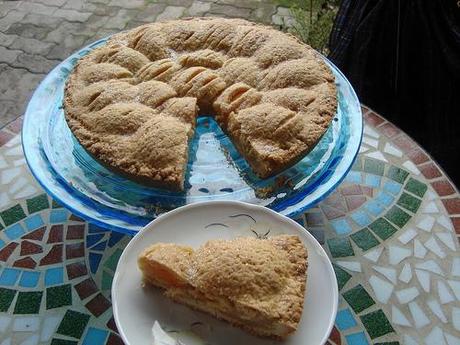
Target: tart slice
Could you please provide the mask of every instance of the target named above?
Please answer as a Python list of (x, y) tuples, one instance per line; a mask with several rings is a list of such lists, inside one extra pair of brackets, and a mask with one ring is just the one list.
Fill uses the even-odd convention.
[(210, 240), (195, 251), (191, 247), (175, 244), (157, 243), (147, 248), (139, 255), (138, 264), (146, 282), (166, 290), (165, 295), (173, 300), (198, 310), (206, 312), (220, 319), (225, 320), (255, 335), (282, 339), (296, 330), (301, 317), (303, 307), (306, 282), (307, 260), (307, 252), (298, 236), (280, 235), (266, 239), (246, 238), (238, 238), (231, 240)]

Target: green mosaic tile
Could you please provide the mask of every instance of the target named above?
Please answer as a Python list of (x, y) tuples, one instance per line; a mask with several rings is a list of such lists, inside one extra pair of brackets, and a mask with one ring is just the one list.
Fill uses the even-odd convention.
[(400, 208), (396, 206), (394, 206), (386, 213), (385, 218), (386, 218), (401, 228), (410, 220), (411, 216)]
[(46, 194), (42, 194), (40, 195), (35, 197), (27, 200), (27, 204), (28, 212), (29, 214), (33, 213), (49, 208), (49, 204), (47, 195)]
[(62, 208), (62, 206), (54, 200), (52, 200), (52, 207), (53, 209), (58, 208)]
[(19, 204), (16, 205), (2, 212), (0, 212), (0, 216), (1, 216), (3, 220), (5, 225), (8, 226), (21, 220), (26, 217), (26, 216), (22, 208)]
[(51, 287), (46, 289), (46, 308), (48, 309), (59, 308), (57, 307), (72, 305), (72, 293), (70, 284), (66, 285)]
[(53, 338), (51, 342), (51, 345), (77, 345), (78, 343), (77, 341), (73, 341), (60, 339)]
[(406, 193), (403, 193), (400, 197), (397, 203), (397, 204), (405, 209), (410, 211), (414, 213), (416, 213), (419, 208), (421, 204), (421, 200)]
[(362, 171), (362, 162), (361, 158), (357, 157), (353, 165), (352, 166), (351, 170), (360, 171)]
[(13, 290), (4, 288), (0, 288), (0, 312), (7, 312), (15, 296), (17, 290)]
[(117, 248), (113, 254), (105, 261), (104, 266), (114, 271), (116, 270), (116, 267), (120, 257), (122, 253), (122, 250), (118, 248)]
[(383, 218), (378, 218), (378, 219), (373, 222), (373, 223), (369, 225), (369, 227), (380, 239), (385, 240), (392, 236), (397, 230), (396, 228), (385, 219)]
[(342, 294), (343, 297), (356, 313), (358, 313), (366, 309), (375, 304), (374, 300), (371, 297), (367, 292), (361, 285), (357, 285), (357, 286), (353, 288)]
[(367, 331), (369, 335), (373, 339), (382, 336), (389, 333), (394, 332), (394, 330), (382, 310), (378, 310), (362, 316), (360, 318)]
[(19, 291), (18, 295), (14, 310), (14, 314), (38, 314), (40, 310), (40, 306), (42, 298), (43, 292), (25, 292)]
[(383, 176), (384, 170), (385, 167), (383, 162), (372, 159), (365, 159), (364, 164), (364, 171), (371, 174)]
[(109, 273), (104, 270), (102, 274), (102, 282), (101, 286), (102, 290), (110, 290), (112, 285), (113, 277), (113, 275)]
[(369, 249), (374, 247), (379, 244), (379, 242), (375, 236), (367, 229), (363, 229), (351, 235), (352, 240), (354, 241), (356, 245), (365, 251)]
[(67, 311), (62, 320), (56, 332), (59, 334), (65, 335), (76, 338), (80, 338), (84, 331), (90, 318), (90, 315), (70, 310)]
[(327, 241), (331, 254), (334, 258), (338, 257), (342, 257), (353, 256), (354, 254), (350, 241), (348, 238), (335, 238), (327, 240)]
[(347, 272), (341, 268), (335, 265), (333, 265), (338, 285), (338, 288), (340, 291), (351, 278), (352, 276)]
[(410, 178), (405, 187), (405, 189), (420, 197), (423, 197), (427, 189), (427, 185), (419, 181), (412, 178)]
[(405, 180), (409, 174), (408, 172), (402, 169), (398, 168), (394, 166), (391, 166), (388, 170), (386, 176), (395, 181), (402, 184)]

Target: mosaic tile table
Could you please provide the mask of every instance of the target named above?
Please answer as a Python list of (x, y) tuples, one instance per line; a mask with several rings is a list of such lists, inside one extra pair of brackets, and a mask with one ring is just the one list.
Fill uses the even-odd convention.
[[(323, 245), (334, 264), (340, 291), (339, 312), (328, 344), (360, 345), (365, 344), (406, 344), (449, 345), (460, 344), (460, 259), (457, 235), (460, 231), (460, 197), (454, 186), (423, 150), (396, 127), (363, 106), (365, 125), (363, 142), (357, 162), (343, 183), (332, 195), (298, 219)], [(73, 345), (121, 344), (112, 316), (110, 290), (115, 267), (130, 237), (93, 226), (76, 217), (50, 199), (32, 178), (24, 161), (19, 135), (21, 124), (20, 118), (0, 131), (0, 345), (32, 345), (36, 344)]]

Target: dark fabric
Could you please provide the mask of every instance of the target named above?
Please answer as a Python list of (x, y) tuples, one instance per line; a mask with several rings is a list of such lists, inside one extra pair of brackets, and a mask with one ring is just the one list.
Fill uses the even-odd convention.
[(346, 75), (354, 87), (362, 103), (366, 104), (400, 127), (417, 141), (438, 161), (441, 166), (454, 181), (460, 187), (460, 9), (457, 0), (343, 0), (330, 37), (330, 58)]

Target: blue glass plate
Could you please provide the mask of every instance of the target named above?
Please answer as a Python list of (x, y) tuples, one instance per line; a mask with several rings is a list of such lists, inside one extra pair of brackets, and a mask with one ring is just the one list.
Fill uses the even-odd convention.
[(333, 64), (326, 60), (334, 72), (338, 89), (338, 111), (330, 127), (315, 148), (296, 165), (269, 179), (261, 180), (254, 175), (246, 162), (236, 150), (229, 139), (209, 115), (198, 118), (196, 132), (191, 144), (184, 192), (179, 193), (143, 186), (114, 173), (96, 162), (77, 141), (66, 124), (62, 108), (63, 92), (66, 79), (77, 61), (93, 49), (105, 43), (106, 37), (86, 47), (69, 57), (49, 73), (34, 93), (26, 111), (22, 134), (25, 157), (34, 176), (48, 193), (60, 203), (77, 215), (99, 225), (113, 230), (130, 233), (136, 232), (160, 214), (181, 205), (208, 200), (237, 200), (266, 206), (287, 216), (294, 217), (327, 196), (345, 176), (351, 167), (358, 152), (362, 136), (362, 115), (359, 101), (349, 82)]

